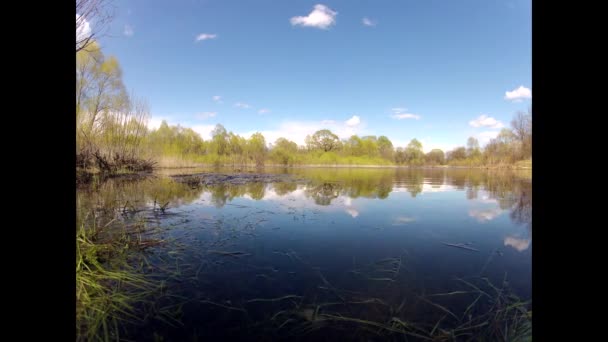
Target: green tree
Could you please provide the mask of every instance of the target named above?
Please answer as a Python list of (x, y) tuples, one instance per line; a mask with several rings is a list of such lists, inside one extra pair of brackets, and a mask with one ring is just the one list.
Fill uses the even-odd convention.
[(424, 156), (422, 144), (416, 139), (412, 139), (405, 149), (405, 153), (406, 161), (411, 165), (422, 165), (424, 162)]
[(218, 155), (223, 155), (227, 154), (228, 150), (228, 134), (224, 126), (220, 124), (216, 124), (215, 128), (211, 131), (212, 138), (212, 142), (211, 146), (212, 152)]
[(444, 152), (440, 149), (433, 149), (425, 155), (425, 159), (428, 164), (438, 165), (442, 165), (445, 164), (445, 157)]
[(362, 139), (356, 135), (352, 135), (344, 144), (346, 150), (345, 152), (353, 156), (360, 156), (364, 154), (363, 147)]
[(313, 134), (309, 141), (307, 141), (307, 145), (311, 145), (315, 149), (324, 150), (322, 151), (326, 152), (338, 149), (340, 145), (340, 141), (337, 135), (336, 135), (327, 129), (323, 129), (318, 131)]
[(466, 153), (468, 157), (475, 157), (480, 155), (480, 150), (479, 143), (477, 139), (473, 137), (469, 137), (467, 141), (467, 148)]
[(392, 142), (385, 136), (380, 136), (377, 141), (379, 152), (382, 158), (393, 161), (394, 152)]
[(405, 150), (403, 147), (398, 147), (395, 152), (395, 162), (398, 164), (404, 164), (407, 160)]
[(450, 151), (446, 157), (447, 161), (455, 161), (462, 160), (466, 159), (467, 156), (465, 147), (458, 147)]
[(363, 155), (365, 155), (369, 157), (374, 157), (378, 155), (379, 154), (378, 141), (377, 137), (375, 136), (365, 136), (361, 138), (361, 149), (363, 153)]
[(250, 156), (255, 162), (257, 166), (264, 166), (264, 160), (267, 151), (265, 139), (261, 133), (257, 132), (252, 135), (248, 142), (248, 151)]
[(281, 137), (277, 139), (275, 143), (272, 147), (270, 154), (270, 158), (279, 163), (285, 165), (291, 165), (294, 163), (296, 155), (298, 151), (298, 147), (296, 143)]
[(96, 43), (90, 43), (95, 49), (81, 51), (77, 53), (76, 78), (76, 108), (77, 132), (90, 143), (94, 143), (94, 139), (102, 133), (104, 121), (115, 114), (119, 112), (127, 111), (129, 106), (129, 98), (122, 80), (122, 71), (118, 61), (114, 56), (106, 57)]

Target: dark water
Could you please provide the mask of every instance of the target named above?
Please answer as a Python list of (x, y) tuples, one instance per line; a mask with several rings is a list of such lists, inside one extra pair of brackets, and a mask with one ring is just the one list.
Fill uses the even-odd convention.
[[(479, 170), (326, 169), (265, 170), (274, 173), (293, 173), (309, 181), (236, 185), (226, 184), (192, 187), (174, 182), (167, 174), (187, 171), (166, 171), (152, 179), (136, 181), (112, 181), (78, 192), (79, 208), (118, 206), (117, 213), (125, 202), (138, 209), (131, 214), (120, 213), (123, 220), (146, 219), (148, 226), (157, 226), (168, 243), (149, 252), (148, 261), (153, 265), (164, 265), (157, 277), (163, 280), (168, 297), (159, 300), (157, 307), (166, 307), (175, 318), (174, 327), (151, 316), (135, 329), (129, 329), (125, 337), (132, 340), (186, 341), (239, 339), (250, 340), (382, 340), (386, 339), (405, 340), (368, 322), (394, 322), (394, 317), (427, 329), (458, 326), (458, 320), (426, 299), (460, 317), (477, 296), (474, 292), (435, 297), (431, 295), (456, 291), (467, 292), (473, 289), (463, 282), (508, 285), (508, 290), (523, 301), (531, 300), (531, 250), (532, 184), (530, 172), (491, 172)], [(156, 203), (167, 204), (165, 212), (156, 209)], [(483, 312), (475, 306), (468, 314)], [(460, 244), (465, 249), (445, 244)]]

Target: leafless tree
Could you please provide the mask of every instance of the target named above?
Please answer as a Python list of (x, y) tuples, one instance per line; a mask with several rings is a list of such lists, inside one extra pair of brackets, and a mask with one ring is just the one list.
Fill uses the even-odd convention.
[(112, 0), (76, 0), (76, 52), (85, 49), (96, 39), (106, 33), (107, 25), (108, 25), (114, 17), (114, 9), (111, 4)]

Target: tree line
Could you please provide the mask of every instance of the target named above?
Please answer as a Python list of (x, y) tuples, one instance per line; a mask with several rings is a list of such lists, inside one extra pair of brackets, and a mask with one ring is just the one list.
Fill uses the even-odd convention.
[(363, 136), (353, 135), (346, 139), (341, 139), (329, 129), (321, 129), (306, 137), (304, 146), (283, 137), (271, 143), (259, 132), (247, 138), (228, 131), (222, 124), (216, 124), (210, 139), (205, 140), (191, 128), (169, 125), (164, 120), (157, 129), (148, 129), (149, 109), (145, 101), (128, 92), (122, 80), (122, 71), (118, 60), (112, 56), (105, 56), (95, 41), (90, 41), (86, 49), (77, 50), (76, 85), (76, 128), (77, 166), (84, 168), (94, 167), (116, 171), (122, 167), (131, 170), (145, 169), (152, 166), (152, 161), (159, 162), (164, 166), (177, 166), (189, 163), (216, 165), (246, 165), (261, 166), (270, 164), (287, 166), (308, 164), (385, 165), (407, 165), (412, 166), (435, 165), (478, 166), (511, 165), (520, 161), (530, 161), (532, 152), (532, 127), (531, 110), (516, 113), (509, 128), (503, 128), (497, 136), (482, 148), (476, 138), (470, 137), (465, 145), (449, 151), (436, 149), (424, 154), (422, 143), (413, 138), (406, 147), (395, 147), (387, 136)]

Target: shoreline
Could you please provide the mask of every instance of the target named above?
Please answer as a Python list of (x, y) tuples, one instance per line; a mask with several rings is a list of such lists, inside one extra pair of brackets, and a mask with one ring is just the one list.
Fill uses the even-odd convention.
[(140, 171), (115, 173), (97, 172), (92, 172), (89, 170), (77, 169), (76, 174), (76, 181), (77, 185), (89, 184), (93, 179), (122, 178), (135, 178), (144, 177), (159, 171), (165, 170), (206, 169), (221, 169), (232, 168), (233, 171), (240, 172), (247, 170), (282, 169), (299, 169), (316, 168), (339, 169), (357, 168), (364, 169), (405, 169), (426, 170), (471, 169), (499, 171), (532, 171), (532, 167), (511, 165), (505, 166), (461, 166), (439, 165), (418, 166), (396, 165), (361, 165), (339, 164), (317, 164), (295, 165), (288, 166), (284, 165), (272, 164), (260, 166), (250, 165), (208, 165), (202, 164), (194, 166), (185, 166), (181, 167), (169, 166), (156, 166), (153, 171)]
[(505, 166), (464, 166), (438, 165), (418, 166), (396, 165), (377, 165), (373, 164), (369, 165), (347, 164), (315, 164), (293, 165), (268, 164), (261, 166), (242, 164), (233, 164), (217, 165), (202, 164), (195, 166), (186, 166), (182, 167), (166, 166), (159, 166), (155, 169), (171, 170), (172, 169), (185, 169), (208, 168), (240, 168), (249, 169), (278, 168), (294, 169), (303, 168), (381, 168), (404, 169), (469, 169), (502, 170), (532, 170), (532, 167), (511, 165)]

